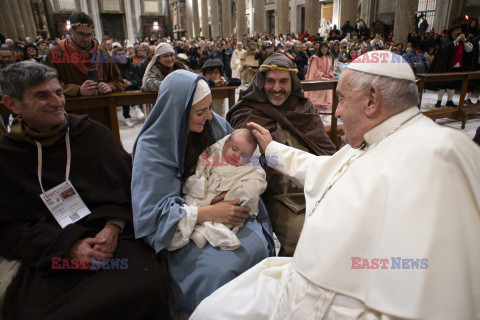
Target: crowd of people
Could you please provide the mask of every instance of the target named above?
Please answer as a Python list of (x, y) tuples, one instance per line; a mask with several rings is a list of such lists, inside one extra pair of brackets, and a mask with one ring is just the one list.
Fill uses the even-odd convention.
[[(206, 40), (200, 37), (176, 39), (155, 37), (139, 39), (135, 43), (110, 38), (106, 35), (101, 43), (96, 42), (94, 50), (108, 53), (117, 65), (123, 79), (117, 78), (125, 86), (125, 90), (135, 90), (156, 91), (162, 80), (172, 71), (179, 69), (185, 69), (199, 73), (206, 71), (204, 67), (208, 60), (216, 59), (215, 63), (209, 61), (208, 65), (216, 65), (221, 74), (212, 76), (212, 85), (238, 85), (242, 83), (249, 84), (257, 70), (270, 55), (280, 52), (292, 60), (299, 71), (297, 76), (302, 80), (329, 80), (339, 76), (339, 71), (335, 72), (334, 63), (348, 63), (367, 52), (381, 50), (385, 50), (401, 55), (411, 66), (415, 74), (460, 71), (472, 71), (479, 70), (479, 28), (477, 20), (455, 25), (461, 29), (452, 34), (454, 27), (437, 32), (433, 29), (427, 32), (425, 21), (408, 35), (408, 43), (395, 43), (393, 34), (372, 33), (363, 20), (359, 19), (353, 27), (348, 20), (339, 30), (335, 25), (329, 30), (313, 35), (308, 33), (279, 35), (256, 34), (249, 36), (238, 37), (234, 36), (216, 40)], [(26, 38), (25, 42), (16, 43), (10, 39), (5, 39), (0, 48), (0, 68), (12, 63), (25, 60), (51, 63), (47, 58), (50, 51), (58, 49), (59, 39)], [(306, 93), (320, 113), (328, 112), (332, 102), (331, 91)], [(447, 89), (447, 106), (456, 106), (452, 101), (453, 90), (457, 88), (458, 84), (449, 83), (431, 87), (440, 93), (436, 106), (440, 108), (443, 92)], [(463, 53), (457, 52), (456, 64), (450, 62), (454, 58), (451, 45), (449, 49), (444, 48), (453, 42), (461, 45)], [(130, 106), (125, 106), (123, 113), (125, 123), (129, 126), (133, 126), (130, 115)], [(470, 91), (477, 92), (477, 85), (471, 84), (465, 103), (473, 103)], [(135, 116), (140, 120), (145, 117), (138, 105), (134, 110)], [(80, 95), (97, 93), (92, 89), (87, 93), (85, 86)], [(68, 34), (67, 40), (78, 35), (73, 31)], [(221, 115), (226, 113), (217, 108)]]
[[(330, 319), (454, 319), (471, 319), (480, 317), (480, 272), (480, 195), (480, 148), (463, 134), (431, 122), (419, 109), (419, 93), (415, 81), (415, 62), (400, 54), (404, 49), (371, 32), (363, 22), (331, 30), (326, 39), (308, 34), (269, 37), (263, 35), (211, 42), (200, 39), (152, 39), (136, 44), (94, 40), (94, 20), (83, 12), (71, 15), (70, 37), (49, 43), (41, 57), (25, 43), (30, 58), (18, 62), (14, 43), (7, 38), (1, 48), (0, 85), (3, 105), (16, 115), (0, 135), (0, 168), (2, 172), (0, 200), (0, 267), (11, 276), (0, 285), (4, 319), (83, 319), (89, 317), (124, 319)], [(65, 98), (96, 95), (138, 89), (158, 92), (157, 101), (139, 133), (131, 157), (108, 129), (88, 117), (65, 113)], [(464, 25), (454, 25), (442, 36), (431, 65), (459, 71), (478, 64), (478, 28), (470, 35)], [(336, 92), (339, 102), (335, 115), (343, 121), (346, 145), (338, 151), (327, 135), (319, 113), (331, 106), (332, 92), (304, 93), (301, 80), (328, 80), (339, 76)], [(216, 112), (210, 87), (244, 85), (237, 103), (226, 113)], [(341, 74), (334, 71), (336, 62), (351, 63)], [(276, 258), (274, 234), (282, 245)], [(448, 95), (456, 83), (442, 84)]]

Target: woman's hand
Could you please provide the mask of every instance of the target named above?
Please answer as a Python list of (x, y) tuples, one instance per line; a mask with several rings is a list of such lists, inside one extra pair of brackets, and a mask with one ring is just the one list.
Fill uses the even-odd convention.
[(200, 207), (198, 211), (197, 224), (201, 223), (205, 221), (214, 221), (219, 223), (230, 224), (238, 226), (242, 225), (249, 217), (250, 208), (238, 206), (239, 200), (240, 199), (236, 199), (232, 201), (222, 201), (210, 206)]

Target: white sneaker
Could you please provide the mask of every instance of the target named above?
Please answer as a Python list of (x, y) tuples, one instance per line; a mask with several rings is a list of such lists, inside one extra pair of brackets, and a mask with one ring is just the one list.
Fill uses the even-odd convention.
[(135, 115), (137, 118), (137, 119), (141, 120), (145, 118), (145, 115), (144, 114), (139, 107), (135, 107), (134, 110), (135, 108)]
[(132, 127), (134, 127), (134, 123), (132, 122), (130, 118), (125, 118), (124, 121), (127, 126), (131, 128)]

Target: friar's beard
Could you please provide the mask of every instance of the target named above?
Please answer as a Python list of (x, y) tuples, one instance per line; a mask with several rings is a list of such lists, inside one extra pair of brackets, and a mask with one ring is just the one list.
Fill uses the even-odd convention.
[[(286, 94), (288, 93), (284, 90), (278, 91), (280, 92), (276, 92), (272, 90), (271, 90), (266, 94), (267, 96), (267, 98), (271, 104), (277, 107), (283, 105), (288, 98), (290, 94), (291, 93)], [(275, 93), (281, 93), (285, 96), (284, 100), (280, 102), (276, 102), (272, 100), (270, 95), (272, 95)]]

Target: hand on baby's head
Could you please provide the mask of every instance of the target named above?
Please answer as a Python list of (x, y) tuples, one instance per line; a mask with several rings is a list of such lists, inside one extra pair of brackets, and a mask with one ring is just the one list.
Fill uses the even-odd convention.
[(234, 166), (241, 166), (249, 161), (257, 146), (256, 140), (253, 135), (249, 129), (244, 128), (235, 130), (226, 141), (222, 151), (222, 155), (225, 160), (230, 164)]

